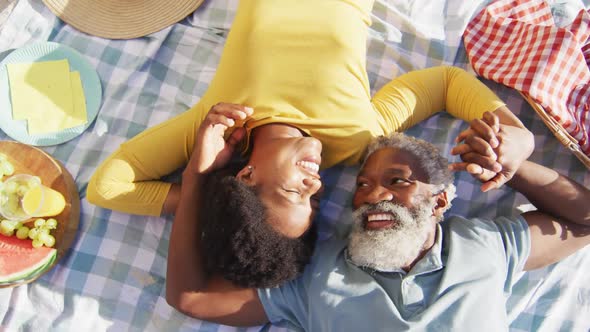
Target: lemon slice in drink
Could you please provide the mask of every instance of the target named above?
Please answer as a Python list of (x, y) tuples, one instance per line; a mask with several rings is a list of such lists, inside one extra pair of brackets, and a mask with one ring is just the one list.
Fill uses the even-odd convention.
[(65, 197), (59, 192), (50, 188), (40, 185), (41, 186), (36, 186), (28, 190), (23, 197), (22, 204), (23, 211), (28, 215), (32, 217), (40, 217), (53, 216), (57, 215), (63, 211), (65, 207)]

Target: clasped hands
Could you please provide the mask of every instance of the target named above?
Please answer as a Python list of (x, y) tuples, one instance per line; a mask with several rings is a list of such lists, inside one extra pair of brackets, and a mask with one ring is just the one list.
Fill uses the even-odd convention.
[(500, 124), (498, 116), (487, 111), (482, 118), (471, 121), (469, 128), (461, 132), (456, 139), (457, 144), (451, 151), (451, 155), (459, 155), (462, 161), (450, 165), (451, 169), (457, 171), (466, 171), (483, 183), (480, 189), (484, 192), (501, 187), (512, 178), (522, 163), (531, 155), (534, 148), (534, 135), (526, 128)]

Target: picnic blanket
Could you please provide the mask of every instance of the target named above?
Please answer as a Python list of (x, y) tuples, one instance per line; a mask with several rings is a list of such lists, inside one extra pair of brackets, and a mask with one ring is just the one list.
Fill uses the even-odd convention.
[[(103, 90), (102, 104), (96, 120), (83, 134), (67, 143), (42, 148), (62, 162), (73, 176), (81, 197), (81, 216), (79, 230), (72, 247), (55, 268), (33, 283), (14, 288), (0, 289), (0, 330), (13, 331), (235, 331), (283, 330), (273, 326), (234, 328), (189, 318), (170, 307), (165, 300), (166, 261), (172, 217), (133, 216), (96, 207), (86, 202), (85, 191), (90, 176), (98, 165), (123, 142), (147, 128), (185, 111), (203, 95), (214, 73), (237, 6), (237, 0), (207, 0), (193, 15), (173, 26), (146, 37), (129, 40), (108, 40), (83, 34), (59, 20), (38, 0), (20, 0), (0, 33), (0, 54), (36, 41), (55, 41), (76, 49), (95, 67), (100, 77)], [(462, 41), (462, 34), (471, 18), (487, 5), (487, 1), (435, 0), (402, 1), (394, 0), (377, 0), (374, 6), (369, 34), (367, 67), (373, 92), (394, 77), (411, 70), (444, 64), (452, 64), (470, 69)], [(557, 264), (523, 274), (507, 302), (512, 331), (588, 331), (590, 327), (590, 247)], [(517, 91), (495, 83), (486, 81), (535, 134), (536, 148), (531, 159), (568, 175), (586, 186), (590, 186), (590, 176), (583, 164), (559, 143)], [(317, 219), (321, 237), (325, 238), (346, 229), (357, 168), (340, 166), (321, 172), (326, 188)], [(479, 184), (466, 174), (457, 174), (456, 181), (459, 196), (454, 202), (451, 214), (485, 217), (512, 214), (516, 208), (528, 208), (526, 199), (507, 188), (484, 194), (479, 191)], [(433, 142), (448, 156), (454, 138), (467, 124), (441, 113), (407, 132)], [(553, 11), (567, 19), (571, 9), (588, 7), (588, 2), (570, 1), (551, 3)], [(10, 139), (1, 132), (0, 139)]]

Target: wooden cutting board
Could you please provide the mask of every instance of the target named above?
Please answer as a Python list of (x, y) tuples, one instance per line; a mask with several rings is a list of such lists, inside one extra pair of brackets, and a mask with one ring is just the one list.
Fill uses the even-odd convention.
[[(57, 258), (52, 265), (40, 273), (25, 280), (21, 280), (8, 284), (1, 284), (0, 288), (7, 287), (12, 287), (31, 282), (35, 280), (53, 267), (63, 256), (70, 247), (76, 235), (79, 223), (80, 213), (80, 201), (78, 191), (74, 181), (71, 175), (63, 165), (41, 149), (21, 143), (12, 141), (0, 141), (0, 153), (6, 155), (9, 162), (14, 166), (15, 170), (14, 174), (28, 174), (40, 177), (43, 185), (58, 191), (64, 196), (66, 203), (64, 210), (58, 215), (54, 217), (58, 222), (57, 228), (51, 232), (56, 240)], [(3, 180), (7, 179), (6, 175)]]

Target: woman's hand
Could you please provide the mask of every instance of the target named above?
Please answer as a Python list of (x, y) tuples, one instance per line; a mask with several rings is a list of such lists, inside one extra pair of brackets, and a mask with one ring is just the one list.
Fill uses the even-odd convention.
[(204, 174), (220, 168), (226, 165), (229, 161), (237, 144), (245, 137), (246, 131), (245, 127), (237, 127), (226, 141), (224, 138), (225, 132), (230, 128), (234, 127), (238, 121), (242, 122), (254, 113), (252, 108), (241, 105), (226, 103), (218, 103), (212, 107), (197, 131), (195, 146), (188, 165), (187, 169), (196, 174)]

